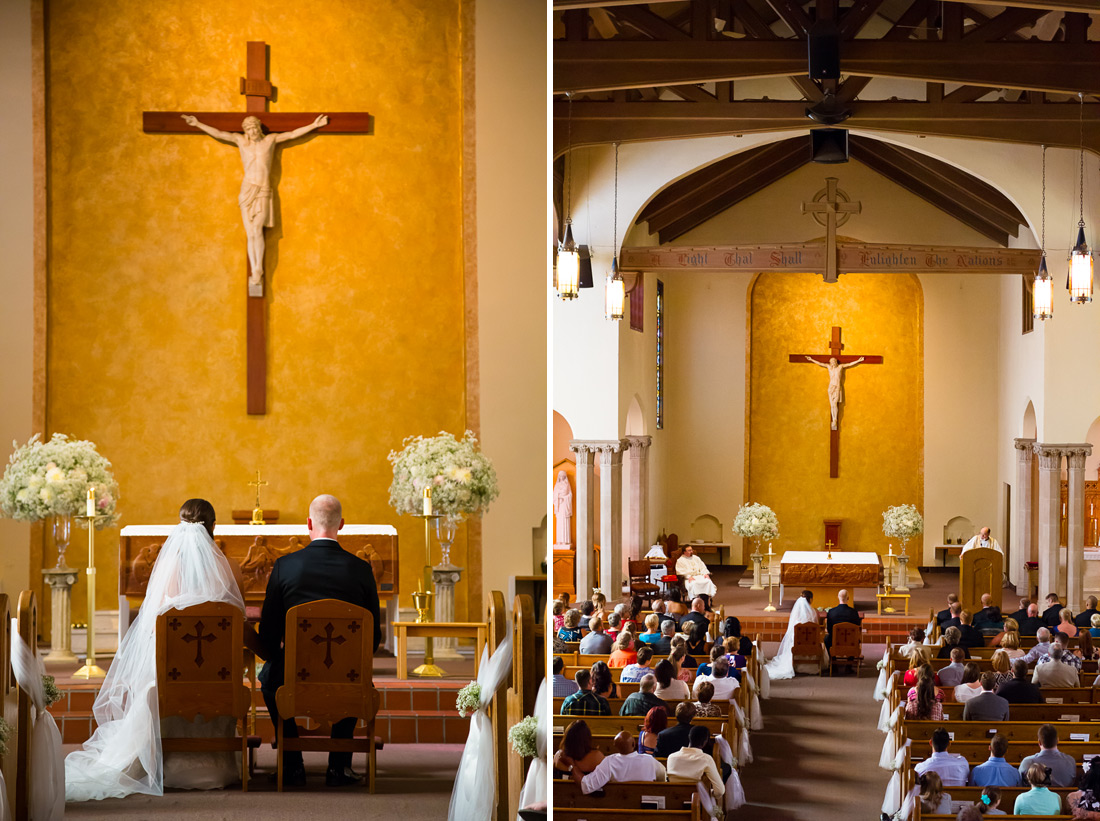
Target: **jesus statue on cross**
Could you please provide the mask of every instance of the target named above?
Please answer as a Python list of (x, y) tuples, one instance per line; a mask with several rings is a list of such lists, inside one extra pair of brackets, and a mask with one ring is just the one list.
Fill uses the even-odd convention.
[(194, 115), (180, 115), (188, 125), (198, 128), (213, 138), (238, 146), (244, 168), (244, 175), (238, 201), (246, 233), (250, 271), (249, 285), (259, 287), (262, 281), (265, 246), (264, 227), (274, 227), (273, 193), (270, 178), (276, 144), (295, 139), (327, 124), (327, 115), (320, 115), (310, 124), (291, 131), (263, 134), (260, 118), (248, 115), (242, 122), (243, 133), (225, 132), (202, 123)]
[(836, 358), (830, 358), (828, 363), (819, 362), (810, 356), (805, 356), (806, 360), (827, 369), (829, 374), (828, 395), (831, 411), (831, 430), (838, 430), (838, 417), (839, 407), (843, 402), (842, 370), (859, 365), (864, 360), (862, 356), (851, 362), (842, 364), (838, 362)]

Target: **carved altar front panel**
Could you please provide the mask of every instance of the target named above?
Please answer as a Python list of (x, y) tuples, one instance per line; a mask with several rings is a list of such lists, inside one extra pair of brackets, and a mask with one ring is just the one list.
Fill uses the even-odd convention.
[[(225, 555), (241, 567), (246, 605), (259, 606), (263, 601), (269, 576), (276, 560), (281, 556), (304, 548), (310, 541), (305, 525), (227, 525), (215, 527), (214, 540)], [(343, 549), (366, 560), (372, 565), (380, 600), (396, 599), (398, 589), (397, 530), (389, 525), (347, 525), (340, 531), (339, 540)], [(119, 591), (135, 604), (143, 599), (153, 564), (173, 526), (127, 526), (120, 533)]]
[[(1100, 545), (1100, 480), (1084, 480), (1084, 524), (1085, 528), (1084, 543), (1086, 547)], [(1068, 543), (1068, 485), (1066, 480), (1061, 480), (1060, 531), (1060, 544), (1064, 546)]]

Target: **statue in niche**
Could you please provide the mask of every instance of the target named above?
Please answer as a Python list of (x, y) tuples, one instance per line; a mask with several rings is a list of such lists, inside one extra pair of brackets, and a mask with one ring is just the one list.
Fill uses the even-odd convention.
[(864, 360), (862, 356), (852, 362), (843, 364), (839, 363), (835, 357), (830, 358), (828, 364), (818, 361), (810, 356), (806, 356), (807, 361), (827, 369), (829, 374), (828, 395), (831, 411), (831, 430), (838, 430), (838, 420), (839, 406), (843, 403), (842, 370), (858, 365)]
[(264, 227), (274, 227), (273, 192), (271, 182), (271, 172), (276, 144), (295, 139), (327, 124), (327, 115), (319, 115), (313, 123), (288, 132), (263, 134), (260, 118), (248, 115), (242, 122), (243, 133), (226, 132), (201, 123), (194, 115), (181, 115), (188, 125), (198, 128), (213, 138), (238, 146), (245, 169), (238, 201), (246, 233), (250, 272), (249, 279), (250, 294), (262, 287), (263, 265), (265, 246)]
[(573, 496), (566, 472), (562, 469), (558, 474), (553, 494), (555, 518), (555, 547), (562, 547), (567, 548), (571, 546), (571, 522), (573, 514)]

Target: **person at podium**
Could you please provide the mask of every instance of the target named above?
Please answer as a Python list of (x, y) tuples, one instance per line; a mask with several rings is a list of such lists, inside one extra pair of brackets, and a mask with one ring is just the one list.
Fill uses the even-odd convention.
[(961, 553), (965, 554), (969, 550), (980, 547), (993, 549), (999, 552), (1003, 555), (1003, 551), (997, 540), (991, 536), (991, 532), (989, 527), (983, 527), (978, 534), (970, 539), (964, 546)]

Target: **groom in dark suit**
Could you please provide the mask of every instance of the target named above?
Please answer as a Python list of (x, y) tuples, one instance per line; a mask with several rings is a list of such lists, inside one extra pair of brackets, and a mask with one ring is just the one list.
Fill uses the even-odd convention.
[(828, 610), (826, 618), (827, 633), (825, 641), (827, 648), (831, 647), (834, 627), (839, 623), (850, 623), (858, 626), (862, 623), (858, 611), (848, 605), (849, 592), (841, 589), (838, 593), (838, 605)]
[[(343, 550), (337, 541), (337, 534), (344, 524), (340, 501), (330, 495), (320, 495), (311, 502), (307, 522), (311, 541), (305, 548), (281, 557), (275, 563), (268, 581), (259, 628), (259, 640), (268, 653), (266, 662), (259, 675), (262, 693), (273, 723), (280, 721), (276, 701), (276, 691), (283, 683), (285, 623), (287, 611), (294, 606), (323, 599), (335, 599), (366, 608), (372, 613), (374, 621), (374, 648), (376, 652), (381, 641), (380, 610), (376, 584), (370, 564)], [(330, 752), (326, 782), (327, 786), (341, 786), (359, 782), (360, 777), (351, 770), (351, 752)], [(305, 774), (301, 751), (286, 751), (284, 755), (285, 781), (291, 785), (304, 786)], [(333, 724), (332, 738), (352, 738), (357, 718), (349, 717)], [(284, 720), (284, 737), (298, 738), (297, 726), (292, 717)]]

